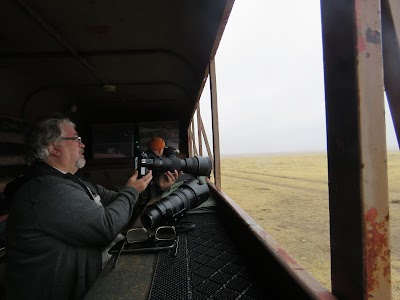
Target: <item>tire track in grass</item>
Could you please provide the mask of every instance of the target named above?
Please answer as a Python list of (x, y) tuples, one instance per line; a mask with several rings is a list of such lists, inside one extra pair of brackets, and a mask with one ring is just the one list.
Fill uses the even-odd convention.
[[(246, 174), (256, 176), (262, 176), (275, 178), (279, 179), (292, 180), (299, 182), (323, 184), (327, 187), (328, 185), (328, 179), (325, 180), (309, 179), (302, 178), (290, 176), (272, 174), (270, 173), (264, 173), (260, 174), (260, 173), (244, 171), (240, 171), (240, 172), (240, 174)], [(390, 194), (400, 194), (400, 189), (390, 186), (389, 189)], [(227, 177), (238, 178), (238, 177), (239, 176), (226, 174), (225, 172), (232, 173), (239, 173), (239, 172), (235, 171), (223, 171), (221, 172), (227, 176)], [(240, 177), (244, 180), (246, 178)], [(285, 187), (285, 184), (281, 186)], [(256, 180), (258, 181), (256, 182), (262, 182), (260, 181)]]
[[(282, 187), (299, 191), (312, 192), (324, 193), (328, 193), (328, 187), (326, 182), (322, 182), (318, 181), (308, 180), (293, 178), (282, 176), (261, 175), (256, 173), (246, 173), (249, 174), (254, 175), (262, 177), (271, 177), (275, 179), (283, 179), (286, 181), (290, 181), (287, 183), (282, 183), (276, 182), (269, 180), (265, 180), (250, 178), (246, 178), (242, 175), (238, 175), (228, 174), (226, 172), (222, 172), (222, 178), (225, 177), (233, 178), (252, 182), (256, 182), (264, 184), (268, 184), (276, 186)], [(314, 183), (325, 184), (324, 189), (311, 188), (295, 185), (292, 183), (289, 182), (293, 180), (301, 181), (307, 183)], [(242, 174), (244, 173), (239, 173)]]
[[(314, 183), (318, 183), (327, 185), (328, 183), (327, 178), (326, 180), (308, 179), (295, 177), (291, 176), (279, 175), (268, 173), (263, 172), (263, 173), (250, 172), (246, 171), (240, 172), (242, 174), (256, 175), (259, 176), (265, 176), (282, 179), (286, 179), (300, 181)], [(230, 172), (236, 173), (238, 172), (232, 171), (227, 171)]]

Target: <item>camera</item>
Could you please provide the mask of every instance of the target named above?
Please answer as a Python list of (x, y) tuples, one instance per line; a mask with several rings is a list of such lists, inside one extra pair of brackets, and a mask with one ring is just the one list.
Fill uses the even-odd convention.
[(198, 206), (208, 199), (209, 195), (209, 189), (206, 183), (202, 184), (196, 179), (189, 179), (182, 184), (178, 189), (160, 200), (146, 207), (141, 214), (141, 222), (145, 228), (154, 228), (160, 225), (172, 224), (182, 217), (187, 210)]
[(170, 146), (166, 146), (168, 147), (164, 147), (163, 155), (167, 157), (177, 156), (180, 152), (179, 150)]
[(158, 173), (163, 173), (169, 171), (174, 173), (174, 170), (181, 171), (196, 176), (210, 176), (212, 168), (212, 160), (208, 157), (201, 157), (193, 156), (195, 157), (181, 159), (177, 157), (173, 156), (174, 157), (156, 158), (154, 157), (150, 158), (147, 154), (143, 152), (135, 161), (135, 167), (138, 171), (138, 178), (142, 177), (148, 173), (149, 169), (153, 171), (153, 174)]

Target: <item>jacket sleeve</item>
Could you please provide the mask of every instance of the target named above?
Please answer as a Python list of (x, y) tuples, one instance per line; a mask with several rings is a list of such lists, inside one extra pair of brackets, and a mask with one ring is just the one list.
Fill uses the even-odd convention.
[(119, 193), (111, 190), (107, 190), (107, 189), (100, 185), (97, 185), (97, 188), (101, 201), (104, 206), (107, 206), (115, 200)]
[(99, 245), (106, 245), (112, 241), (117, 235), (128, 223), (138, 196), (137, 190), (131, 187), (126, 188), (117, 193), (110, 191), (106, 196), (114, 199), (106, 206), (99, 206), (88, 196), (81, 186), (71, 181), (59, 178), (46, 178), (38, 179), (35, 185), (29, 184), (34, 191), (30, 191), (33, 196), (32, 200), (35, 204), (33, 208), (38, 219), (38, 223), (42, 230), (58, 239), (76, 246)]

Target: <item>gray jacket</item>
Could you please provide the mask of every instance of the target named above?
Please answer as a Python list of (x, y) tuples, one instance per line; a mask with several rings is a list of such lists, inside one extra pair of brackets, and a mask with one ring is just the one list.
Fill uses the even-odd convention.
[(101, 271), (101, 252), (117, 235), (128, 223), (138, 196), (137, 190), (131, 187), (126, 188), (118, 192), (110, 191), (100, 186), (96, 187), (104, 206), (97, 205), (88, 192), (83, 182), (70, 174), (65, 175), (52, 168), (41, 164), (34, 176), (16, 184), (12, 184), (6, 195), (10, 204), (7, 231), (6, 249), (7, 253), (6, 264), (6, 275), (7, 299), (81, 299), (92, 285)]

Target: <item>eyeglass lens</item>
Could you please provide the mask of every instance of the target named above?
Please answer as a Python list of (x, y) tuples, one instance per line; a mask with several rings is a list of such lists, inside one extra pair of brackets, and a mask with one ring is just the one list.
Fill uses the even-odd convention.
[(176, 238), (176, 234), (175, 227), (173, 226), (161, 226), (156, 229), (155, 235), (155, 239), (158, 240), (175, 240)]
[(134, 228), (127, 231), (126, 238), (128, 243), (132, 243), (145, 241), (149, 239), (149, 236), (147, 230), (144, 228)]
[(81, 144), (82, 142), (82, 138), (79, 136), (75, 137), (61, 137), (62, 140), (68, 140), (75, 141)]

